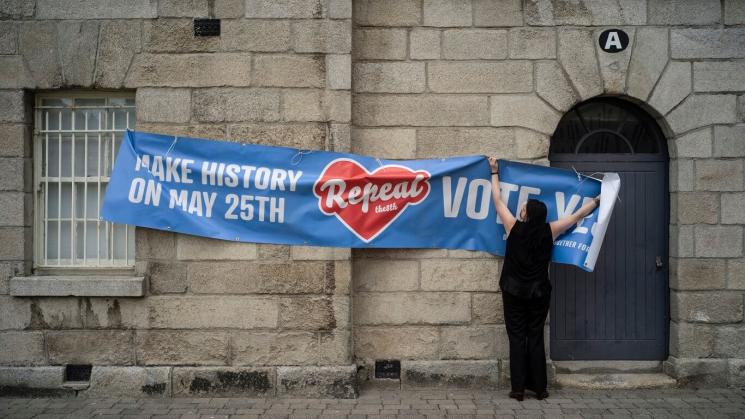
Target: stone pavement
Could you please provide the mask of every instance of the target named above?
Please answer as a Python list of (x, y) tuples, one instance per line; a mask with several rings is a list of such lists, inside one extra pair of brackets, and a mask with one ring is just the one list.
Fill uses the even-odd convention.
[(681, 390), (554, 390), (548, 400), (540, 401), (531, 398), (518, 402), (508, 398), (504, 390), (486, 392), (461, 390), (425, 389), (400, 391), (384, 390), (364, 390), (358, 399), (250, 399), (246, 398), (98, 399), (0, 398), (0, 417), (7, 418), (183, 418), (293, 418), (297, 417), (340, 418), (424, 418), (437, 417), (460, 418), (601, 418), (614, 417), (665, 418), (745, 418), (745, 391), (736, 389)]

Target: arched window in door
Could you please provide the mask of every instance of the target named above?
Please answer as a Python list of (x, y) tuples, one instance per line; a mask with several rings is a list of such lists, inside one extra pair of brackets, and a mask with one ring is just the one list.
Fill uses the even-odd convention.
[(550, 154), (604, 154), (608, 153), (633, 155), (640, 154), (666, 154), (665, 138), (656, 121), (646, 112), (632, 103), (616, 98), (603, 97), (592, 99), (577, 105), (563, 116), (551, 140)]

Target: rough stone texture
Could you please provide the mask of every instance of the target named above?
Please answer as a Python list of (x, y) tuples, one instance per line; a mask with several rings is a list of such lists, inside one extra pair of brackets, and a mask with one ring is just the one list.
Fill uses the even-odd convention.
[(363, 95), (356, 95), (354, 99), (353, 111), (355, 124), (362, 126), (394, 126), (399, 125), (422, 126), (455, 126), (488, 125), (488, 111), (487, 98), (482, 96), (460, 95), (379, 96)]
[(206, 0), (160, 0), (158, 3), (158, 17), (183, 17), (204, 18), (208, 17), (208, 5)]
[(277, 396), (282, 397), (350, 398), (356, 398), (358, 392), (356, 378), (356, 368), (353, 364), (348, 366), (328, 367), (277, 367)]
[(0, 148), (0, 156), (5, 157), (26, 157), (30, 156), (31, 148), (31, 137), (30, 133), (31, 129), (27, 126), (23, 125), (16, 125), (4, 124), (0, 126), (0, 144), (3, 144)]
[(694, 90), (698, 92), (742, 91), (745, 90), (745, 62), (731, 61), (733, 62), (697, 62), (693, 63), (693, 80)]
[(497, 360), (482, 360), (478, 361), (408, 361), (402, 362), (402, 388), (433, 387), (444, 387), (492, 389), (499, 387), (499, 366)]
[[(444, 128), (421, 128), (417, 130), (417, 158), (432, 158), (454, 156), (458, 155), (479, 154), (494, 156), (509, 157), (513, 155), (513, 148), (515, 141), (515, 135), (513, 130), (509, 128)], [(456, 137), (460, 141), (453, 141)]]
[[(666, 66), (668, 58), (668, 30), (657, 28), (639, 28), (636, 32), (636, 38), (634, 42), (629, 65), (627, 87), (627, 94), (642, 100), (646, 100)], [(682, 90), (685, 85), (677, 87)], [(665, 97), (661, 99), (667, 99), (667, 95)], [(676, 88), (671, 86), (670, 89)]]
[(671, 41), (671, 55), (673, 59), (680, 58), (684, 59), (689, 58), (715, 58), (724, 59), (745, 58), (745, 28), (726, 28), (724, 29), (672, 29), (670, 37)]
[(0, 22), (0, 54), (16, 54), (18, 43), (18, 25), (14, 22)]
[(718, 194), (703, 192), (681, 192), (677, 194), (678, 222), (681, 224), (715, 224), (718, 222), (719, 208)]
[(33, 207), (33, 201), (29, 201), (26, 194), (22, 192), (4, 192), (0, 194), (0, 226), (22, 226), (27, 224), (26, 221), (31, 219), (31, 211)]
[(409, 291), (419, 289), (419, 262), (415, 261), (398, 261), (371, 259), (361, 259), (353, 262), (353, 269), (355, 273), (355, 289), (359, 291), (379, 291), (383, 292), (396, 291)]
[(353, 304), (355, 321), (360, 325), (377, 324), (458, 324), (470, 321), (470, 297), (467, 293), (453, 292), (429, 292), (427, 293), (386, 293), (382, 294), (366, 293), (359, 293), (355, 295)]
[(77, 296), (100, 297), (139, 297), (144, 295), (144, 277), (138, 277), (84, 276), (31, 276), (12, 278), (10, 282), (10, 294), (16, 296)]
[(349, 260), (351, 257), (351, 249), (347, 248), (326, 247), (316, 246), (292, 246), (291, 251), (291, 259), (295, 261), (302, 260), (300, 261), (319, 260), (329, 261), (334, 260)]
[[(220, 49), (230, 51), (250, 51), (265, 52), (286, 51), (290, 48), (291, 42), (290, 34), (291, 36), (290, 22), (278, 20), (267, 21), (263, 20), (223, 20), (221, 23), (221, 37), (218, 39), (210, 38), (202, 38), (202, 42), (208, 42), (215, 43), (219, 40), (219, 45)], [(196, 38), (191, 37), (191, 42), (195, 42)]]
[(670, 256), (685, 257), (692, 257), (694, 254), (694, 242), (693, 235), (694, 225), (682, 226), (670, 225)]
[(392, 60), (398, 60), (405, 59), (407, 47), (407, 32), (403, 29), (358, 29), (353, 32), (353, 49), (352, 54), (355, 59), (362, 60), (369, 59)]
[(499, 262), (495, 260), (429, 260), (421, 262), (421, 289), (428, 291), (498, 291), (497, 277), (494, 273), (499, 271)]
[(731, 123), (736, 122), (736, 95), (731, 95), (720, 94), (718, 95), (690, 95), (676, 108), (671, 111), (667, 116), (667, 120), (671, 127), (675, 133), (682, 133), (700, 127), (707, 125), (721, 123)]
[(191, 91), (187, 89), (153, 88), (142, 88), (137, 90), (136, 100), (137, 106), (136, 112), (138, 120), (146, 122), (170, 122), (181, 123), (189, 121), (191, 112)]
[(515, 156), (518, 158), (525, 159), (544, 158), (548, 155), (549, 147), (549, 137), (543, 134), (525, 129), (516, 129), (515, 134)]
[(634, 49), (635, 29), (630, 28), (626, 30), (629, 37), (629, 45), (625, 50), (615, 53), (607, 53), (602, 50), (600, 46), (599, 39), (600, 35), (603, 31), (599, 29), (594, 31), (595, 47), (602, 80), (603, 80), (603, 88), (605, 93), (622, 94), (626, 91), (626, 83), (632, 51)]
[(713, 155), (716, 157), (745, 157), (745, 125), (739, 125), (735, 126), (714, 126), (714, 140)]
[(509, 56), (513, 59), (551, 59), (556, 58), (556, 33), (554, 29), (534, 28), (516, 28), (509, 31)]
[(696, 388), (703, 387), (723, 387), (727, 385), (727, 361), (716, 359), (699, 359), (671, 357), (663, 363), (664, 372), (672, 376), (677, 379), (679, 386)]
[(269, 298), (258, 296), (209, 296), (199, 297), (193, 296), (185, 297), (167, 296), (149, 297), (149, 314), (151, 327), (158, 328), (182, 328), (186, 329), (226, 327), (244, 329), (267, 327), (271, 328), (277, 326), (278, 306), (276, 302)]
[(58, 28), (56, 23), (52, 21), (43, 21), (39, 22), (24, 22), (21, 26), (19, 37), (19, 50), (24, 57), (25, 61), (37, 88), (56, 88), (61, 86), (62, 82), (62, 72), (58, 54), (50, 54), (49, 51), (57, 49), (58, 32)]
[(656, 0), (648, 0), (648, 23), (652, 24), (671, 25), (702, 25), (719, 23), (721, 16), (721, 5), (719, 1), (709, 0), (678, 0), (674, 1)]
[(156, 2), (149, 0), (135, 0), (126, 2), (122, 2), (115, 0), (73, 0), (63, 3), (53, 0), (36, 0), (36, 19), (121, 19), (144, 18), (156, 18), (158, 14), (157, 6)]
[(495, 26), (499, 27), (506, 26), (521, 26), (523, 23), (523, 13), (521, 0), (472, 0), (473, 18), (473, 22), (474, 26)]
[(621, 1), (605, 0), (583, 0), (569, 3), (550, 0), (530, 0), (525, 3), (525, 20), (528, 25), (544, 26), (559, 25), (575, 25), (582, 26), (595, 25), (637, 25), (646, 23), (646, 2), (642, 0), (625, 0)]
[(728, 363), (729, 367), (729, 373), (728, 371), (729, 381), (729, 387), (742, 388), (745, 386), (745, 361), (741, 360), (734, 359), (730, 359)]
[(569, 110), (579, 99), (566, 75), (560, 65), (555, 61), (535, 62), (536, 82), (536, 93), (550, 104), (556, 109), (563, 112)]
[(115, 20), (101, 22), (96, 60), (96, 67), (94, 75), (94, 85), (103, 88), (119, 88), (123, 85), (127, 70), (135, 54), (140, 50), (141, 38), (141, 31), (140, 27), (129, 22)]
[(326, 142), (327, 133), (325, 124), (317, 123), (295, 123), (291, 124), (287, 123), (253, 123), (249, 124), (242, 124), (230, 125), (229, 129), (230, 133), (231, 139), (242, 143), (265, 144), (295, 148), (304, 149), (323, 149)]
[(81, 396), (103, 398), (115, 394), (120, 397), (143, 398), (152, 398), (168, 397), (172, 396), (171, 387), (171, 368), (167, 367), (109, 367), (95, 365), (92, 370), (89, 387), (81, 392)]
[(509, 357), (509, 347), (506, 330), (502, 325), (487, 325), (485, 326), (478, 326), (456, 327), (448, 326), (441, 328), (440, 357), (443, 359), (491, 359)]
[(444, 27), (465, 26), (471, 26), (472, 22), (472, 14), (471, 1), (467, 0), (424, 0), (423, 7), (423, 24), (426, 26), (440, 26)]
[(84, 364), (107, 365), (134, 365), (133, 333), (129, 331), (106, 330), (104, 331), (52, 331), (46, 332), (46, 348), (50, 364)]
[(728, 284), (727, 288), (732, 289), (745, 290), (745, 260), (739, 259), (741, 260), (728, 260)]
[(338, 21), (334, 20), (307, 20), (293, 22), (293, 48), (295, 52), (302, 53), (310, 52), (329, 53), (349, 53), (351, 50), (351, 25), (349, 21), (343, 20)]
[(64, 25), (60, 25), (58, 29), (58, 47), (62, 72), (63, 83), (67, 86), (81, 86), (86, 87), (91, 85), (94, 70), (95, 60), (95, 54), (99, 33), (99, 26), (97, 22), (89, 21), (69, 23)]
[(48, 366), (44, 367), (32, 367), (28, 368), (8, 367), (0, 367), (0, 386), (35, 388), (57, 388), (61, 386), (64, 378), (64, 367), (59, 366)]
[(715, 328), (709, 325), (672, 322), (670, 324), (670, 354), (676, 357), (711, 358), (714, 352), (715, 334)]
[(735, 193), (731, 194), (722, 194), (721, 199), (721, 224), (745, 224), (745, 194), (741, 193)]
[[(194, 37), (193, 19), (162, 19), (152, 20), (143, 22), (143, 50), (150, 52), (213, 52), (219, 49), (223, 37)], [(224, 30), (221, 23), (221, 31)], [(226, 33), (224, 36), (231, 35)]]
[(35, 87), (35, 83), (31, 78), (24, 64), (23, 57), (16, 55), (9, 55), (7, 56), (0, 56), (0, 88), (16, 89), (23, 88)]
[(408, 326), (392, 328), (388, 327), (362, 327), (356, 326), (354, 330), (354, 345), (355, 357), (363, 359), (430, 359), (437, 356), (439, 337), (438, 329), (434, 327), (412, 327)]
[(438, 30), (419, 28), (411, 29), (409, 36), (409, 55), (411, 59), (439, 59), (441, 56), (440, 38), (442, 33)]
[(296, 55), (290, 55), (282, 56), (281, 55), (256, 55), (253, 62), (254, 70), (252, 85), (257, 86), (282, 87), (324, 87), (325, 83), (325, 64), (324, 57), (318, 56)]
[(305, 365), (317, 363), (319, 356), (319, 340), (316, 334), (309, 332), (238, 332), (231, 334), (231, 356), (233, 365)]
[(5, 90), (0, 92), (0, 121), (5, 122), (25, 122), (26, 113), (24, 107), (24, 95), (22, 90)]
[(696, 226), (695, 231), (695, 235), (696, 257), (741, 257), (743, 248), (742, 243), (742, 227), (736, 226)]
[(743, 191), (743, 164), (742, 160), (697, 160), (695, 166), (696, 171), (695, 186), (697, 190), (728, 191)]
[(739, 325), (737, 326), (724, 326), (716, 328), (716, 337), (714, 347), (714, 355), (718, 358), (737, 358), (741, 359), (745, 358), (745, 347), (743, 347), (742, 343), (745, 338), (745, 327)]
[(491, 125), (496, 126), (518, 126), (527, 128), (541, 132), (549, 135), (553, 133), (561, 117), (561, 115), (538, 97), (533, 94), (528, 94), (524, 95), (511, 95), (491, 96)]
[(275, 375), (273, 369), (265, 368), (247, 368), (229, 367), (225, 368), (207, 367), (175, 367), (172, 372), (173, 396), (244, 397), (263, 397), (275, 395)]
[(742, 5), (741, 0), (724, 0), (724, 23), (729, 25), (732, 24), (740, 24), (745, 23), (745, 9)]
[(252, 260), (257, 258), (257, 245), (253, 243), (234, 242), (222, 240), (216, 240), (202, 237), (187, 235), (178, 235), (176, 242), (176, 251), (177, 259), (182, 260)]
[(282, 0), (278, 1), (266, 0), (246, 0), (246, 17), (253, 18), (319, 18), (323, 17), (323, 10), (320, 2), (316, 0)]
[(366, 26), (410, 26), (420, 24), (421, 6), (421, 2), (417, 0), (355, 0), (353, 3), (353, 16), (356, 24)]
[(414, 129), (402, 128), (363, 129), (355, 128), (351, 131), (352, 139), (352, 153), (391, 159), (412, 159), (416, 157), (417, 143), (416, 132)]
[(472, 318), (474, 323), (483, 324), (504, 323), (504, 317), (502, 303), (502, 296), (498, 293), (472, 293)]
[(697, 293), (685, 292), (671, 292), (671, 318), (675, 321), (683, 321), (701, 323), (724, 323), (741, 322), (743, 319), (743, 299), (741, 294), (732, 292), (721, 291), (717, 292), (701, 292)]
[(591, 31), (579, 29), (560, 29), (558, 33), (558, 57), (560, 62), (568, 75), (576, 90), (582, 99), (587, 99), (602, 93), (603, 85), (600, 75), (594, 47), (594, 38)]
[(424, 63), (409, 62), (396, 62), (386, 63), (377, 62), (373, 63), (355, 63), (353, 70), (354, 92), (395, 93), (419, 93), (425, 91), (425, 67)]
[(661, 114), (666, 114), (683, 100), (687, 96), (691, 93), (692, 89), (691, 74), (691, 64), (687, 62), (670, 62), (660, 78), (649, 100), (649, 104)]
[(671, 264), (672, 268), (670, 278), (670, 287), (677, 290), (693, 290), (724, 289), (726, 281), (726, 270), (725, 261), (721, 259), (696, 259), (685, 258), (674, 260)]
[(0, 365), (21, 366), (41, 365), (46, 363), (46, 355), (44, 347), (44, 338), (42, 332), (2, 332), (0, 335), (0, 345), (3, 349), (0, 353)]
[(206, 122), (247, 121), (275, 121), (279, 119), (279, 92), (267, 89), (252, 89), (218, 88), (216, 89), (201, 89), (195, 90), (192, 97), (193, 101), (192, 110), (193, 116), (196, 120)]
[(187, 280), (187, 265), (183, 263), (159, 262), (148, 262), (147, 267), (147, 271), (149, 275), (150, 292), (153, 294), (182, 293), (186, 291), (188, 283)]
[(199, 331), (143, 330), (136, 333), (135, 342), (137, 365), (226, 365), (228, 362), (229, 332)]
[(250, 82), (251, 60), (249, 54), (235, 53), (209, 54), (153, 54), (146, 53), (136, 55), (125, 80), (125, 86), (131, 88), (151, 86), (187, 87), (227, 86), (248, 86)]
[(319, 262), (296, 262), (289, 264), (263, 263), (222, 262), (218, 263), (192, 263), (187, 267), (189, 290), (194, 293), (215, 294), (285, 293), (322, 293), (326, 282), (326, 264)]
[[(4, 227), (0, 229), (0, 260), (25, 260), (31, 257), (32, 253), (31, 245), (32, 233), (31, 228), (15, 227)], [(0, 164), (0, 169), (3, 167)]]
[(347, 90), (351, 89), (352, 77), (352, 71), (351, 54), (328, 54), (325, 59), (326, 71), (326, 86), (331, 89)]
[(469, 59), (502, 59), (506, 58), (508, 54), (507, 31), (502, 30), (480, 29), (459, 29), (455, 30), (445, 30), (442, 34), (442, 58), (447, 59), (456, 59), (460, 60)]
[(325, 330), (337, 328), (333, 303), (333, 299), (326, 297), (297, 296), (299, 297), (292, 297), (282, 298), (279, 304), (278, 326), (283, 329), (320, 330)]
[(515, 61), (517, 62), (474, 63), (448, 62), (437, 62), (428, 64), (427, 68), (428, 74), (428, 83), (431, 91), (439, 93), (512, 93), (529, 92), (533, 89), (532, 67), (529, 62)]

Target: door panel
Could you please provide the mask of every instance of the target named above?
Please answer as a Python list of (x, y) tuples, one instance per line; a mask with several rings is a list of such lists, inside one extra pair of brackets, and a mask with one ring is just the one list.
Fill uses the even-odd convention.
[[(551, 336), (550, 357), (555, 360), (661, 360), (667, 357), (668, 297), (667, 238), (668, 218), (667, 173), (666, 162), (555, 161), (551, 164), (556, 167), (573, 168), (583, 173), (602, 172), (618, 172), (621, 178), (621, 188), (594, 273), (589, 273), (568, 265), (552, 264), (550, 272), (553, 287), (550, 322)], [(664, 266), (658, 267), (655, 260), (659, 257)]]

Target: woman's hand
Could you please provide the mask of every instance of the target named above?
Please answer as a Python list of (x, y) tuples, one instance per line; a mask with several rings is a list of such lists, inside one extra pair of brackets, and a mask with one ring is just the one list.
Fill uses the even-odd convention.
[(488, 160), (491, 170), (492, 173), (498, 173), (498, 168), (499, 170), (498, 164), (498, 160), (494, 157), (488, 157)]

